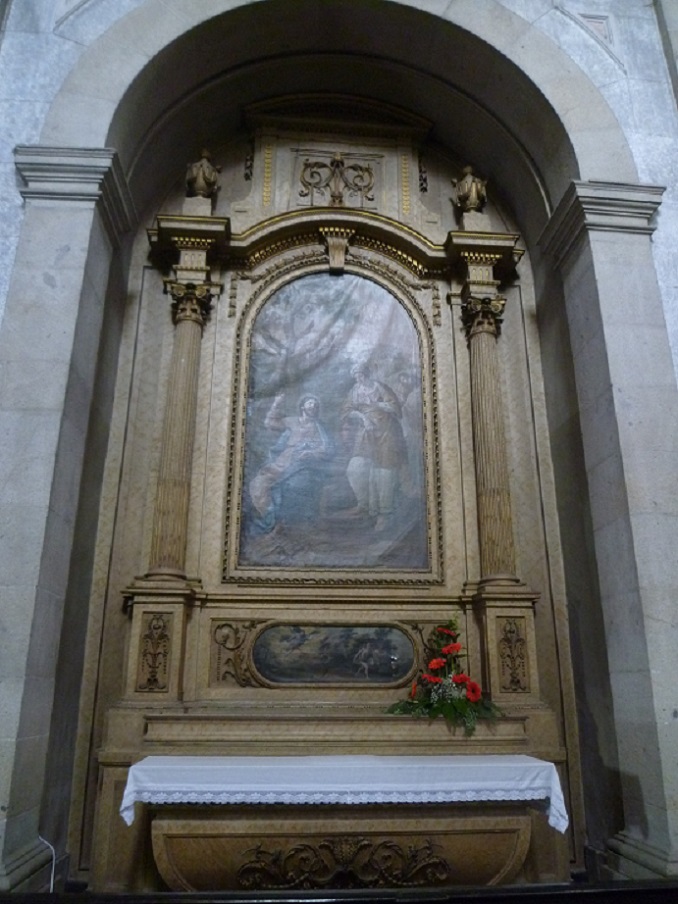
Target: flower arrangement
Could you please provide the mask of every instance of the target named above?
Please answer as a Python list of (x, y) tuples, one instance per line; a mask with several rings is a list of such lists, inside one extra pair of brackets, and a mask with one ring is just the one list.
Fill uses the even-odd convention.
[(386, 711), (393, 714), (435, 717), (443, 716), (450, 725), (463, 724), (466, 735), (473, 735), (478, 719), (496, 719), (502, 712), (483, 693), (479, 684), (471, 679), (462, 668), (461, 659), (465, 658), (456, 622), (450, 621), (433, 629), (427, 648), (430, 658), (426, 671), (421, 671), (413, 683), (408, 698), (392, 704)]

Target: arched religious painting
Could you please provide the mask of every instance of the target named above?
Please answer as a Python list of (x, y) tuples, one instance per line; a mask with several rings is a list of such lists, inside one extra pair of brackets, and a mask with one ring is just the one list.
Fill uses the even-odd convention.
[(421, 331), (410, 311), (382, 285), (354, 273), (335, 276), (324, 273), (304, 276), (283, 285), (257, 310), (249, 334), (239, 494), (239, 529), (237, 533), (237, 568), (260, 574), (319, 573), (326, 579), (353, 572), (417, 576), (432, 571), (425, 462), (426, 432)]

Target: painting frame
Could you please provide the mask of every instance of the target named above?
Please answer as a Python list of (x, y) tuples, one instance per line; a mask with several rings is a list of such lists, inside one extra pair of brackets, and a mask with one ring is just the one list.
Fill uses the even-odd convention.
[[(252, 372), (258, 353), (258, 345), (276, 338), (273, 334), (262, 337), (256, 334), (258, 319), (270, 303), (308, 277), (331, 280), (331, 286), (337, 286), (337, 277), (329, 275), (326, 267), (298, 266), (280, 272), (278, 277), (255, 289), (244, 308), (236, 329), (233, 380), (230, 456), (228, 472), (223, 582), (249, 585), (370, 586), (428, 586), (442, 583), (442, 546), (440, 536), (439, 460), (437, 414), (434, 402), (437, 396), (434, 344), (430, 323), (413, 292), (401, 284), (357, 267), (346, 268), (346, 275), (377, 296), (388, 298), (402, 324), (407, 323), (411, 333), (411, 344), (416, 347), (420, 426), (419, 446), (421, 524), (418, 553), (425, 544), (425, 556), (401, 561), (394, 554), (392, 562), (318, 561), (318, 556), (312, 561), (268, 561), (243, 554), (250, 516), (247, 506), (257, 480), (261, 498), (268, 502), (267, 493), (276, 480), (252, 465), (251, 425), (258, 398), (254, 397)], [(281, 418), (291, 420), (294, 412), (289, 403)], [(352, 355), (344, 351), (343, 361), (357, 357), (354, 348)], [(335, 461), (334, 472), (342, 471)], [(276, 399), (271, 390), (269, 401)]]

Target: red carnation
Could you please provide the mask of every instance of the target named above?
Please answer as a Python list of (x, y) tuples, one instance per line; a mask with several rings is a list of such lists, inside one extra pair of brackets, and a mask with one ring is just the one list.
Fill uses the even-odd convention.
[(455, 654), (460, 652), (462, 648), (462, 644), (458, 642), (455, 642), (442, 647), (441, 652), (446, 655)]
[(466, 691), (466, 695), (468, 700), (473, 703), (478, 702), (482, 696), (482, 692), (480, 687), (475, 681), (469, 680), (467, 684)]
[(451, 636), (455, 639), (457, 636), (457, 632), (448, 628), (442, 626), (438, 626), (436, 629), (437, 632), (446, 634)]
[(452, 676), (452, 681), (457, 684), (467, 684), (470, 680), (469, 676), (463, 673), (457, 673)]
[(415, 698), (417, 690), (417, 682), (415, 679), (412, 684), (410, 694), (410, 698), (413, 699)]
[(443, 658), (433, 658), (428, 664), (428, 668), (431, 670), (435, 670), (443, 668), (446, 664), (446, 660)]
[(426, 680), (430, 683), (442, 683), (442, 678), (425, 673), (421, 675), (422, 680)]

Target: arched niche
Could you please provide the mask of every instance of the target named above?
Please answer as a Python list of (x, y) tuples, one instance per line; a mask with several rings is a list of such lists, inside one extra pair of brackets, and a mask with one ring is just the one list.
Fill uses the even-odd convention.
[[(553, 365), (547, 384), (553, 434), (565, 435), (579, 455), (572, 472), (571, 461), (562, 463), (560, 486), (575, 485), (585, 493), (588, 467), (598, 506), (604, 490), (595, 475), (596, 453), (606, 423), (616, 431), (614, 402), (607, 396), (600, 400), (611, 380), (606, 370), (587, 381), (590, 353), (576, 336), (574, 352), (570, 334), (582, 322), (575, 317), (568, 327), (563, 306), (582, 317), (584, 308), (594, 316), (596, 337), (601, 340), (615, 290), (613, 274), (598, 286), (586, 255), (568, 270), (564, 289), (551, 257), (542, 256), (537, 241), (550, 214), (574, 178), (632, 183), (636, 175), (625, 141), (603, 99), (586, 78), (542, 34), (499, 5), (453, 4), (444, 20), (402, 4), (356, 6), (348, 28), (342, 4), (299, 4), (296, 16), (281, 15), (284, 6), (275, 2), (241, 6), (230, 3), (212, 5), (216, 16), (186, 10), (180, 18), (165, 19), (166, 6), (150, 2), (117, 23), (85, 52), (52, 106), (40, 139), (44, 145), (73, 148), (113, 146), (120, 155), (122, 178), (138, 211), (151, 212), (195, 151), (197, 121), (208, 138), (234, 131), (243, 102), (261, 98), (261, 85), (274, 83), (289, 92), (305, 87), (368, 91), (377, 99), (396, 100), (434, 122), (436, 140), (495, 176), (497, 187), (513, 210), (531, 251), (537, 281), (542, 341)], [(578, 192), (560, 209), (561, 219), (551, 230), (550, 251), (571, 264), (569, 241), (582, 232), (581, 220), (601, 209), (597, 201), (607, 190), (599, 186), (582, 219)], [(103, 264), (108, 253), (115, 259), (107, 306), (110, 312), (125, 294), (127, 258), (99, 238), (92, 245), (91, 263)], [(653, 270), (643, 251), (638, 280), (629, 291), (647, 298)], [(27, 216), (22, 241), (50, 248), (35, 217)], [(112, 329), (105, 331), (104, 356), (114, 359), (121, 322), (114, 313)], [(99, 486), (103, 457), (101, 445), (89, 456), (95, 488)], [(110, 375), (100, 386), (104, 416), (112, 393)], [(584, 450), (577, 438), (577, 407), (583, 408)], [(597, 388), (604, 417), (585, 404)], [(607, 565), (603, 585), (611, 587), (616, 569)], [(582, 549), (573, 541), (570, 560), (577, 561)], [(627, 194), (619, 206), (625, 212), (632, 207)], [(645, 227), (635, 223), (628, 234), (640, 234)], [(100, 336), (88, 345), (93, 359)], [(262, 55), (262, 37), (266, 37), (268, 51)], [(377, 28), (372, 17), (386, 16)], [(622, 466), (616, 446), (611, 455)], [(421, 35), (421, 45), (406, 36)], [(609, 302), (600, 307), (601, 291)], [(527, 106), (535, 115), (523, 116)], [(605, 148), (617, 149), (611, 158)]]

